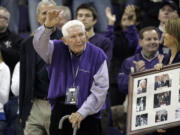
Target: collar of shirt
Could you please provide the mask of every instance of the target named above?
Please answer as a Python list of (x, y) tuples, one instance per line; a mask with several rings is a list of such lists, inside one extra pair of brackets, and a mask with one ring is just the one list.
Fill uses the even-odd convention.
[(157, 51), (155, 55), (154, 56), (154, 57), (150, 58), (152, 59), (149, 59), (144, 55), (142, 51), (141, 50), (141, 54), (144, 59), (150, 62), (154, 59), (159, 55), (159, 51)]

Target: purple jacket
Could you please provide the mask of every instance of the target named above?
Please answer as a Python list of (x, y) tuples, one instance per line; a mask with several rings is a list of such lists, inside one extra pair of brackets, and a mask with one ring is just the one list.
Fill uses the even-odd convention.
[(151, 60), (147, 60), (147, 59), (143, 57), (141, 53), (137, 53), (139, 54), (136, 54), (133, 56), (126, 59), (125, 60), (122, 65), (121, 70), (120, 68), (120, 73), (118, 75), (117, 81), (118, 83), (119, 91), (124, 93), (127, 94), (128, 94), (128, 85), (129, 75), (131, 71), (131, 67), (133, 67), (135, 70), (136, 73), (136, 69), (134, 64), (133, 61), (138, 61), (143, 60), (145, 63), (145, 69), (149, 69), (154, 68), (154, 64), (155, 66), (158, 62), (159, 64), (158, 56), (157, 58), (158, 54), (157, 52), (157, 55)]
[(108, 66), (110, 63), (110, 61), (112, 57), (112, 52), (113, 46), (111, 41), (103, 35), (101, 34), (97, 34), (97, 32), (94, 36), (89, 39), (89, 42), (95, 45), (103, 50), (107, 56), (107, 60)]

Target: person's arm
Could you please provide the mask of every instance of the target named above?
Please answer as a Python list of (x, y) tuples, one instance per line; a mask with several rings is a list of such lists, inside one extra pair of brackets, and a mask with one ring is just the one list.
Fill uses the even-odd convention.
[(37, 52), (47, 64), (50, 64), (51, 62), (51, 60), (54, 48), (54, 45), (52, 40), (50, 40), (50, 35), (52, 34), (53, 30), (54, 29), (50, 29), (43, 27), (45, 26), (42, 26), (38, 28), (35, 32), (33, 40), (33, 45), (35, 49)]
[(96, 113), (99, 112), (105, 102), (106, 96), (109, 86), (109, 81), (108, 72), (107, 63), (105, 60), (104, 62), (101, 66), (97, 73), (93, 76), (94, 80), (91, 89), (90, 88), (91, 93), (88, 97), (87, 99), (80, 108), (77, 112), (79, 112), (85, 119), (85, 117)]
[(8, 66), (6, 65), (4, 64), (6, 63), (1, 63), (4, 65), (1, 65), (2, 67), (0, 74), (1, 78), (0, 76), (0, 103), (4, 104), (7, 103), (7, 102), (9, 98), (10, 83), (10, 71)]
[(125, 35), (125, 36), (128, 40), (129, 44), (129, 47), (136, 50), (138, 47), (139, 49), (139, 35), (137, 29), (135, 25), (130, 25), (130, 27), (129, 25), (125, 31), (123, 31)]
[(114, 24), (116, 20), (116, 16), (111, 13), (111, 10), (108, 6), (106, 9), (106, 14), (108, 21), (108, 23), (107, 28), (104, 34), (105, 36), (106, 37), (110, 39), (113, 44), (114, 40)]
[(109, 86), (109, 80), (108, 73), (108, 69), (106, 59), (101, 66), (98, 71), (94, 76), (94, 80), (92, 86), (90, 90), (91, 94), (87, 97), (87, 99), (78, 110), (76, 113), (72, 113), (70, 117), (69, 116), (69, 120), (72, 124), (73, 129), (76, 123), (78, 124), (78, 128), (80, 128), (80, 124), (83, 119), (90, 115), (92, 115), (100, 111), (105, 102), (106, 97)]
[(50, 36), (54, 30), (61, 19), (62, 19), (63, 11), (54, 9), (50, 10), (48, 10), (45, 21), (44, 26), (39, 27), (35, 32), (33, 42), (34, 47), (37, 52), (43, 59), (47, 64), (51, 64), (52, 54), (53, 54), (54, 46), (53, 41), (50, 40)]
[(12, 92), (15, 96), (19, 96), (19, 83), (20, 79), (19, 81), (20, 77), (20, 62), (18, 62), (15, 67), (13, 72), (12, 79), (11, 88)]
[(131, 67), (130, 61), (129, 61), (126, 59), (123, 63), (121, 67), (120, 72), (118, 74), (117, 81), (118, 87), (118, 91), (122, 92), (123, 93), (128, 94), (128, 85), (129, 75), (131, 71), (130, 69)]

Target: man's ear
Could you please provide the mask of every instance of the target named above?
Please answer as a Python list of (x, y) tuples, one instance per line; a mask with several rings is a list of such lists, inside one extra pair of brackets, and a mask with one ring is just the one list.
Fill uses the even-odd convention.
[[(39, 24), (40, 22), (39, 15), (40, 14), (36, 15), (36, 19)], [(44, 23), (45, 23), (45, 22), (44, 21)]]
[(97, 19), (94, 19), (93, 22), (94, 26), (97, 22)]
[(142, 39), (139, 39), (139, 44), (142, 48), (143, 45), (143, 43)]
[(68, 40), (64, 37), (62, 37), (62, 40), (66, 46), (68, 44), (67, 41)]
[(88, 43), (88, 32), (87, 31), (85, 32), (86, 40)]

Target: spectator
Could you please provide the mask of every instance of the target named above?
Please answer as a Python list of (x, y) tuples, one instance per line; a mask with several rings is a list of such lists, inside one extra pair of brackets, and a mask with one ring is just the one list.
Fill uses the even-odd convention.
[(6, 8), (7, 8), (7, 9), (10, 13), (11, 14), (11, 18), (9, 18), (9, 22), (8, 29), (12, 32), (17, 34), (18, 33), (19, 19), (19, 0), (1, 0), (0, 3), (0, 5)]
[[(172, 20), (168, 20), (165, 24), (165, 31), (163, 33), (163, 39), (164, 45), (168, 47), (168, 49), (169, 47), (171, 51), (167, 56), (167, 58), (163, 60), (163, 64), (165, 64), (166, 65), (180, 62), (180, 53), (179, 55), (180, 47), (180, 30), (179, 32), (180, 24), (180, 19), (170, 19)], [(171, 128), (167, 130), (161, 130), (163, 129), (158, 130), (158, 132), (163, 133), (166, 135), (176, 135), (179, 131), (179, 127), (173, 127), (175, 128)], [(160, 69), (162, 68), (162, 64), (157, 64), (156, 67), (156, 69)]]
[(8, 26), (10, 17), (10, 13), (9, 12), (6, 8), (2, 7), (0, 7), (0, 47), (2, 52), (2, 56), (5, 62), (9, 67), (12, 74), (15, 65), (19, 60), (19, 56), (20, 46), (22, 39), (17, 35), (13, 33), (8, 30)]
[(158, 51), (159, 43), (160, 42), (158, 32), (157, 32), (155, 27), (146, 27), (140, 31), (140, 44), (142, 48), (142, 50), (140, 53), (136, 54), (133, 56), (126, 59), (125, 60), (122, 65), (120, 72), (118, 76), (118, 81), (119, 91), (123, 92), (127, 94), (128, 94), (128, 81), (129, 77), (128, 77), (131, 72), (132, 67), (133, 67), (135, 72), (145, 71), (143, 70), (154, 68), (154, 65), (160, 62), (162, 62), (162, 58)]
[(178, 18), (180, 13), (179, 14), (179, 10), (177, 6), (173, 1), (169, 0), (164, 0), (160, 5), (158, 17), (158, 19), (160, 22), (159, 26), (158, 27), (158, 28), (160, 32), (160, 39), (162, 34), (163, 33), (165, 28), (165, 24), (169, 19)]
[(118, 89), (118, 87), (116, 79), (123, 60), (128, 57), (134, 55), (135, 52), (138, 45), (139, 45), (139, 41), (138, 31), (136, 27), (137, 24), (138, 26), (141, 17), (140, 13), (140, 9), (134, 6), (127, 6), (123, 13), (123, 15), (121, 21), (117, 23), (118, 24), (114, 26), (116, 20), (116, 16), (114, 15), (112, 15), (110, 8), (107, 8), (106, 11), (106, 15), (108, 19), (108, 22), (109, 24), (107, 28), (106, 37), (110, 38), (114, 45), (113, 52), (110, 69), (110, 94), (112, 98), (111, 99), (112, 106), (119, 105), (120, 103), (121, 105), (124, 100), (125, 95), (124, 94), (119, 92)]
[[(31, 32), (34, 32), (36, 29), (37, 27), (38, 29), (39, 23), (37, 20), (37, 16), (36, 16), (38, 11), (36, 10), (39, 2), (42, 1), (46, 2), (49, 1), (49, 0), (28, 0), (28, 4), (29, 18), (30, 22)], [(51, 1), (53, 2), (54, 1), (58, 4), (56, 5), (62, 5), (63, 4), (63, 0), (50, 0)]]
[[(160, 42), (158, 32), (155, 27), (150, 26), (152, 27), (147, 27), (141, 30), (139, 34), (139, 41), (142, 48), (142, 51), (124, 60), (124, 61), (121, 67), (120, 72), (118, 75), (117, 81), (118, 85), (119, 91), (123, 93), (128, 94), (128, 84), (129, 76), (131, 72), (138, 72), (153, 68), (158, 63), (162, 63), (163, 56), (159, 54), (158, 47), (159, 49), (159, 44)], [(145, 81), (144, 79), (143, 81)]]
[[(88, 3), (92, 3), (97, 10), (97, 24), (95, 26), (95, 31), (99, 33), (105, 32), (107, 24), (108, 23), (106, 17), (105, 18), (105, 13), (104, 9), (107, 7), (111, 7), (111, 1), (109, 0), (73, 0), (72, 5), (73, 12), (74, 14), (76, 10), (77, 12), (77, 7), (78, 7), (82, 4)], [(74, 16), (76, 16), (75, 14)]]
[(180, 53), (179, 55), (180, 49), (180, 36), (179, 38), (180, 32), (179, 30), (180, 26), (180, 19), (174, 19), (167, 21), (165, 27), (165, 32), (163, 33), (164, 45), (168, 47), (169, 49), (170, 47), (171, 53), (169, 55), (169, 59), (166, 61), (163, 62), (166, 64), (170, 64), (180, 62)]
[(1, 52), (0, 53), (0, 70), (1, 68), (0, 73), (1, 78), (0, 81), (0, 133), (1, 135), (5, 135), (5, 130), (7, 125), (7, 121), (6, 116), (4, 109), (4, 105), (8, 102), (10, 89), (10, 72), (9, 68), (5, 63), (3, 60)]
[[(15, 65), (19, 60), (20, 45), (22, 40), (19, 36), (8, 30), (8, 26), (10, 18), (10, 14), (8, 10), (5, 8), (1, 6), (0, 7), (0, 47), (3, 59), (3, 60), (8, 66), (10, 70), (11, 76), (14, 69)], [(10, 133), (12, 134), (14, 133), (11, 133), (16, 131), (14, 120), (17, 119), (17, 110), (18, 106), (17, 99), (10, 91), (9, 95), (9, 99), (7, 103), (4, 105), (4, 109), (6, 113), (7, 119), (7, 131), (13, 131)]]
[(106, 38), (101, 34), (99, 34), (94, 31), (94, 27), (98, 19), (97, 12), (95, 8), (94, 8), (92, 4), (88, 3), (87, 4), (83, 4), (78, 7), (76, 11), (76, 18), (82, 22), (85, 26), (87, 38), (89, 42), (95, 45), (103, 50), (106, 54), (108, 58), (108, 65), (110, 65), (110, 61), (112, 56), (112, 44), (110, 40)]
[[(48, 74), (46, 70), (46, 65), (42, 59), (38, 56), (33, 47), (33, 36), (30, 37), (30, 38), (26, 40), (22, 43), (22, 47), (20, 63), (20, 118), (22, 122), (23, 127), (25, 127), (24, 132), (28, 135), (42, 135), (47, 134), (49, 135), (50, 113), (51, 113), (50, 109), (50, 105), (47, 100), (48, 89), (49, 85), (49, 81)], [(46, 19), (47, 10), (56, 9), (56, 6), (54, 2), (48, 1), (40, 1), (37, 7), (37, 21), (42, 25), (43, 25)], [(60, 33), (56, 28), (52, 35), (51, 34), (51, 39), (60, 39), (61, 37)]]

